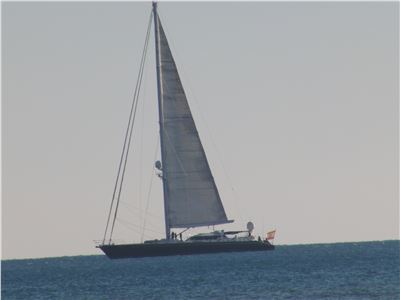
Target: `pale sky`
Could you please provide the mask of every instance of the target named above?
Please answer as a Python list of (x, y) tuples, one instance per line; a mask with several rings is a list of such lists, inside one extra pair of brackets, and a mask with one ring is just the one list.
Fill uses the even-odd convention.
[[(267, 231), (276, 228), (276, 244), (315, 243), (399, 239), (398, 154), (399, 8), (397, 2), (363, 3), (272, 3), (209, 3), (159, 3), (159, 13), (173, 52), (192, 111), (229, 219), (237, 220), (233, 225), (215, 227), (222, 229), (244, 229), (250, 219), (255, 225), (255, 234), (264, 236)], [(152, 3), (6, 3), (2, 2), (2, 259), (72, 255), (100, 254), (92, 242), (102, 238), (109, 206), (150, 11)], [(130, 242), (139, 242), (153, 166), (158, 132), (153, 34), (149, 50), (139, 112), (115, 237)], [(153, 177), (153, 188), (150, 196), (145, 238), (160, 238), (164, 235), (161, 181)]]

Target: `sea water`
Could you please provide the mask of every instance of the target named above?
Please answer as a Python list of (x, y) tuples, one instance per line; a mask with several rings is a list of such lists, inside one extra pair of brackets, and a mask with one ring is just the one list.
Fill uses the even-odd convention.
[(2, 299), (400, 299), (400, 241), (373, 242), (279, 246), (273, 251), (232, 253), (184, 256), (111, 260), (102, 255), (2, 261)]

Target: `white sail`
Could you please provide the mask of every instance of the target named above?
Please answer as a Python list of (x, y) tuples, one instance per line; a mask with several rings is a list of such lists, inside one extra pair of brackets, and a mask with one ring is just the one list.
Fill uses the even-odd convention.
[(162, 147), (163, 170), (165, 206), (167, 223), (170, 228), (176, 228), (202, 226), (221, 224), (230, 222), (227, 218), (203, 148), (179, 76), (177, 69), (164, 32), (159, 19), (158, 20), (158, 33), (160, 90), (161, 102), (160, 113)]

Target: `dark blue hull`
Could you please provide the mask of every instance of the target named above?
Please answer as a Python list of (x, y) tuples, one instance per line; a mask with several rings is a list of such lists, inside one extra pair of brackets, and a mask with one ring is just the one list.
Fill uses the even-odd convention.
[(144, 257), (165, 256), (182, 255), (205, 254), (210, 253), (231, 252), (254, 251), (260, 251), (273, 250), (274, 246), (266, 241), (243, 241), (221, 242), (214, 242), (189, 242), (167, 243), (156, 243), (134, 244), (108, 245), (102, 245), (98, 246), (109, 258), (114, 259), (125, 258)]

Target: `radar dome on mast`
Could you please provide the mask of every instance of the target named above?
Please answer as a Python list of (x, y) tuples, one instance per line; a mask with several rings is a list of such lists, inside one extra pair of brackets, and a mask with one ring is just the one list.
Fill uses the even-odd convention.
[(161, 171), (162, 169), (162, 165), (160, 161), (158, 159), (155, 163), (155, 168)]
[(250, 233), (251, 232), (254, 230), (254, 225), (250, 220), (247, 224), (247, 229)]

